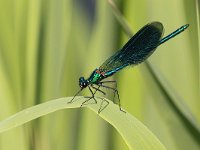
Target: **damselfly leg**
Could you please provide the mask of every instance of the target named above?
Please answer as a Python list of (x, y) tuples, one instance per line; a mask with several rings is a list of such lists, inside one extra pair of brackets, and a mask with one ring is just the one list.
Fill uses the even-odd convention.
[[(101, 88), (102, 87), (112, 90), (114, 94), (113, 99), (113, 103), (115, 103), (115, 96), (117, 93), (118, 99), (119, 102), (115, 104), (118, 104), (120, 111), (124, 112), (126, 111), (122, 110), (120, 100), (119, 93), (117, 89), (117, 82), (115, 81), (101, 81), (103, 82), (99, 82), (98, 84)], [(102, 85), (105, 83), (115, 83), (115, 88), (105, 85)]]

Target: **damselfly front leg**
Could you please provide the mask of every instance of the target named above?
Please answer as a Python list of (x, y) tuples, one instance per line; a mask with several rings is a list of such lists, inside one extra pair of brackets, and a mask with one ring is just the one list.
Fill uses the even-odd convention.
[[(105, 95), (106, 93), (103, 91), (99, 89), (101, 87), (99, 86), (97, 88), (95, 87), (92, 84), (91, 87), (89, 86), (88, 87), (92, 95), (92, 97), (90, 97), (88, 99), (82, 103), (80, 107), (82, 107), (83, 105), (87, 105), (88, 103), (87, 102), (90, 101), (91, 99), (94, 99), (96, 105), (97, 101), (94, 96), (96, 94), (97, 91), (101, 92), (103, 94)], [(101, 102), (100, 108), (99, 108), (98, 113), (100, 113), (103, 109), (105, 109), (109, 103), (109, 102), (103, 98), (101, 98), (99, 97), (100, 99), (102, 99), (102, 102)], [(105, 101), (107, 104), (104, 107), (102, 107), (103, 106), (103, 102)], [(92, 91), (91, 87), (94, 89), (95, 89), (95, 92)], [(92, 104), (92, 103), (91, 104)]]
[(95, 94), (98, 90), (97, 91), (98, 87), (95, 91), (94, 93), (90, 87), (89, 85), (88, 87), (92, 95), (92, 97), (90, 97), (85, 101), (82, 103), (80, 107), (83, 107), (81, 106), (85, 105), (89, 103), (86, 103), (92, 99), (94, 99), (96, 105), (97, 101), (94, 96)]

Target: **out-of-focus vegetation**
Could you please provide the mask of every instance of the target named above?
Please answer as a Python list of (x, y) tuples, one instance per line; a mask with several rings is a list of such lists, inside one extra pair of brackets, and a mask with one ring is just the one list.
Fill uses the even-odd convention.
[[(125, 43), (129, 38), (124, 31), (125, 30), (116, 19), (112, 8), (107, 0), (42, 0), (26, 1), (28, 0), (14, 1), (9, 0), (0, 2), (0, 115), (1, 120), (25, 108), (53, 99), (66, 96), (73, 96), (78, 89), (78, 79), (81, 75), (87, 77), (90, 73)], [(199, 126), (200, 122), (199, 79), (199, 11), (200, 5), (197, 0), (182, 0), (176, 1), (172, 0), (164, 1), (153, 0), (149, 1), (145, 0), (129, 0), (123, 1), (117, 0), (116, 3), (134, 33), (148, 22), (159, 21), (164, 24), (166, 35), (182, 25), (189, 23), (190, 27), (184, 32), (168, 42), (159, 47), (156, 51), (148, 60), (148, 64), (143, 64), (133, 68), (126, 69), (117, 74), (113, 77), (118, 81), (118, 87), (121, 98), (122, 105), (126, 110), (145, 124), (169, 150), (198, 150), (200, 147), (200, 135)], [(34, 149), (63, 150), (61, 149), (78, 150), (102, 149), (127, 150), (127, 146), (121, 137), (112, 126), (90, 110), (85, 108), (71, 110), (67, 109), (53, 113), (6, 132), (0, 134), (0, 149), (5, 150), (9, 150), (18, 149), (23, 150)], [(82, 95), (89, 95), (89, 92), (83, 92)]]

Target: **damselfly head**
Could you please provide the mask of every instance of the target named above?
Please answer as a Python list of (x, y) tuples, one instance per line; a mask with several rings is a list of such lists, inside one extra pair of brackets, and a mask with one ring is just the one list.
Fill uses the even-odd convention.
[(84, 77), (80, 77), (79, 80), (79, 84), (80, 88), (84, 88), (88, 86), (88, 82), (87, 79), (86, 81)]

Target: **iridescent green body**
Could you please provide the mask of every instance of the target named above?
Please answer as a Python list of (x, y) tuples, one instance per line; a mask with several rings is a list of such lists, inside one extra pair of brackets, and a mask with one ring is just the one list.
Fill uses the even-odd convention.
[(99, 82), (105, 78), (106, 77), (102, 74), (101, 73), (97, 68), (96, 70), (94, 70), (90, 76), (87, 80), (88, 80), (90, 84), (95, 84)]
[(102, 80), (105, 78), (106, 78), (113, 75), (115, 73), (119, 70), (123, 68), (124, 68), (124, 66), (122, 67), (116, 68), (113, 70), (106, 72), (100, 70), (102, 69), (98, 69), (98, 68), (94, 70), (90, 76), (87, 80), (89, 84), (97, 84)]

